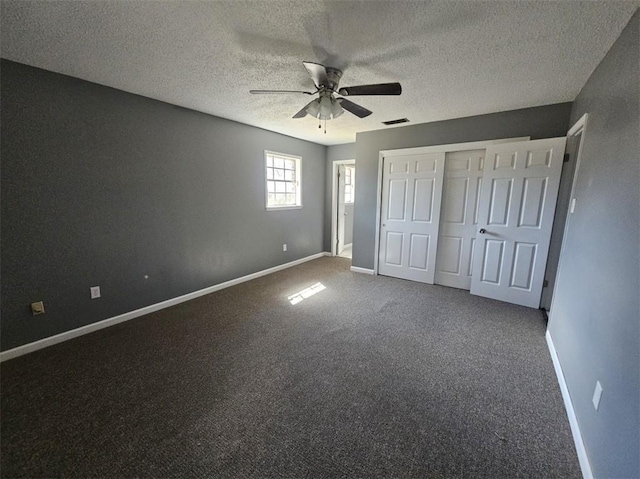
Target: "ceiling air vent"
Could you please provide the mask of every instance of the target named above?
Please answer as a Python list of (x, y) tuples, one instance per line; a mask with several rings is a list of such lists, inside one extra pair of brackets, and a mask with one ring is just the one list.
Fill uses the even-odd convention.
[(387, 121), (382, 122), (383, 124), (388, 125), (392, 125), (409, 122), (410, 121), (406, 118), (401, 118), (403, 119), (399, 119)]

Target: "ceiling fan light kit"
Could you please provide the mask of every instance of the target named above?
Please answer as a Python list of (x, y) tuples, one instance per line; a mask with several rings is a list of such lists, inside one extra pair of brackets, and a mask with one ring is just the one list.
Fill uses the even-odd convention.
[[(400, 83), (389, 83), (366, 85), (338, 88), (343, 72), (338, 69), (311, 62), (303, 62), (316, 88), (315, 92), (284, 90), (249, 90), (253, 94), (269, 94), (300, 93), (308, 95), (318, 94), (318, 98), (314, 99), (293, 116), (293, 118), (302, 118), (308, 115), (325, 122), (325, 134), (326, 132), (326, 121), (336, 118), (343, 114), (345, 109), (359, 118), (363, 118), (372, 115), (371, 111), (342, 97), (360, 95), (400, 95), (402, 91)], [(335, 98), (336, 93), (341, 97)]]
[(333, 95), (326, 91), (320, 92), (320, 97), (307, 104), (299, 113), (294, 116), (294, 118), (300, 118), (306, 115), (297, 116), (302, 112), (303, 112), (320, 120), (329, 120), (334, 119), (343, 114), (344, 110), (340, 104)]

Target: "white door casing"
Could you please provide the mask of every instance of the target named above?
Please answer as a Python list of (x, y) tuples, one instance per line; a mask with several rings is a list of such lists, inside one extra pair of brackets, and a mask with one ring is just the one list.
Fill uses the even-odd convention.
[(339, 165), (338, 172), (338, 199), (337, 222), (337, 243), (336, 254), (339, 255), (343, 252), (345, 245), (345, 165)]
[(441, 198), (444, 172), (445, 153), (427, 153), (392, 156), (383, 158), (383, 175), (378, 273), (384, 275), (433, 284), (434, 280)]
[(486, 151), (483, 181), (481, 192), (471, 287), (470, 293), (535, 308), (539, 307), (564, 153), (566, 138), (557, 138), (488, 146)]
[(435, 280), (436, 284), (469, 290), (471, 286), (471, 280), (474, 246), (477, 228), (479, 199), (482, 181), (485, 149), (476, 150), (451, 152), (446, 154), (442, 204), (436, 260)]

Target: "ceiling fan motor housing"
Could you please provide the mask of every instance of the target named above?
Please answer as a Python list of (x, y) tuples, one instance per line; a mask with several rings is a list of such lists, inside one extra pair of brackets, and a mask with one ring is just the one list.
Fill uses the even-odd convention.
[(334, 68), (330, 67), (326, 67), (327, 85), (324, 85), (327, 89), (333, 91), (337, 91), (339, 83), (343, 73), (341, 70)]

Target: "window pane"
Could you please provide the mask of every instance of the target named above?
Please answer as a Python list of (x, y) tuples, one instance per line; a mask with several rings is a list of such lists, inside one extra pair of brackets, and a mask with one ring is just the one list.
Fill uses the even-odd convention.
[(265, 153), (266, 163), (266, 174), (267, 202), (267, 207), (280, 207), (297, 206), (299, 201), (301, 188), (297, 181), (297, 173), (300, 166), (300, 159), (288, 156), (275, 154)]
[(345, 202), (348, 203), (353, 203), (353, 188), (351, 185), (347, 185), (346, 187), (345, 185)]

